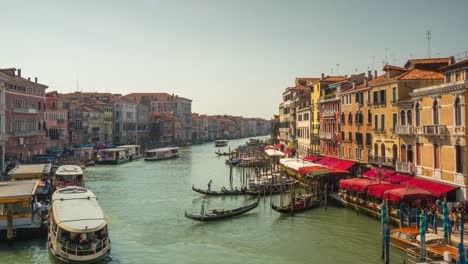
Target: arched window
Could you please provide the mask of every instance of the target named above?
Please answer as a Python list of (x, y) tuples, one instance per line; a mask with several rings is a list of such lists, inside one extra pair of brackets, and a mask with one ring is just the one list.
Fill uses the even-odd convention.
[(348, 140), (351, 141), (352, 141), (352, 132), (348, 132)]
[(408, 145), (407, 150), (407, 160), (408, 162), (412, 163), (414, 162), (413, 159), (413, 152), (412, 145)]
[(433, 107), (432, 106), (433, 114), (433, 123), (434, 125), (438, 125), (439, 123), (439, 104), (437, 100), (434, 100)]
[(398, 149), (396, 144), (395, 143), (392, 147), (392, 158), (394, 161), (397, 160), (397, 155)]
[(401, 162), (407, 162), (407, 149), (405, 145), (403, 144), (401, 145), (400, 158)]
[(457, 126), (461, 126), (462, 124), (462, 110), (461, 101), (459, 97), (457, 97), (455, 101), (455, 125)]
[(359, 114), (357, 111), (355, 114), (355, 123), (358, 124), (360, 123), (359, 120), (360, 122), (359, 118)]
[(344, 124), (345, 124), (345, 115), (344, 111), (341, 115), (341, 123)]
[(415, 109), (416, 126), (419, 126), (417, 127), (421, 126), (421, 120), (420, 111), (420, 107), (419, 103), (417, 103)]
[(378, 144), (376, 143), (374, 143), (374, 156), (376, 156), (377, 158), (378, 154)]
[(405, 111), (402, 110), (400, 114), (400, 125), (404, 126), (405, 124), (406, 126), (406, 115)]
[(351, 112), (349, 112), (348, 117), (348, 124), (351, 125), (352, 125), (353, 121), (353, 117)]
[(381, 147), (381, 157), (385, 157), (386, 155), (385, 150), (385, 146), (382, 142)]
[(366, 123), (371, 124), (372, 124), (372, 113), (370, 109), (369, 108), (367, 115), (368, 122)]
[(412, 112), (413, 111), (409, 110), (407, 112), (407, 123), (408, 125), (412, 125)]

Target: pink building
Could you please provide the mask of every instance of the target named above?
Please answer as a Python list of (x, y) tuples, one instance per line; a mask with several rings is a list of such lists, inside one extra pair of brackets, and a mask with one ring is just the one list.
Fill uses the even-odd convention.
[(46, 135), (46, 148), (49, 149), (59, 148), (62, 149), (68, 145), (68, 100), (60, 96), (57, 91), (53, 91), (46, 94), (46, 106), (45, 119), (47, 132)]
[(6, 125), (5, 125), (8, 138), (6, 145), (6, 155), (21, 160), (30, 160), (34, 154), (43, 154), (45, 151), (45, 138), (46, 126), (44, 116), (46, 106), (45, 95), (45, 91), (48, 87), (38, 83), (37, 78), (33, 81), (28, 78), (21, 77), (21, 69), (10, 68), (8, 69), (0, 69), (0, 78), (5, 83)]

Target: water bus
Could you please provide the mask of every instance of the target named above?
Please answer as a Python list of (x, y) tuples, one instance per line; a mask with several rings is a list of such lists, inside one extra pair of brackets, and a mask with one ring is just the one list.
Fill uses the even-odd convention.
[(26, 180), (22, 181), (16, 181), (0, 182), (0, 239), (5, 238), (4, 234), (6, 233), (8, 241), (14, 239), (17, 235), (22, 236), (36, 235), (41, 233), (44, 229), (45, 225), (44, 217), (47, 213), (37, 201), (36, 189), (37, 189), (40, 181), (34, 180)]
[(49, 199), (51, 194), (53, 193), (54, 189), (51, 183), (51, 176), (52, 164), (31, 164), (29, 165), (18, 165), (14, 168), (8, 172), (8, 176), (11, 181), (36, 180), (40, 182), (36, 189), (36, 193), (39, 200), (44, 200)]
[(214, 141), (215, 147), (220, 147), (227, 146), (228, 142), (228, 140), (216, 140)]
[(123, 145), (116, 147), (119, 148), (125, 149), (125, 152), (128, 157), (129, 157), (130, 161), (138, 159), (142, 157), (141, 146), (139, 145)]
[(74, 165), (61, 165), (56, 171), (54, 177), (54, 185), (56, 189), (72, 186), (84, 187), (84, 184), (83, 171), (80, 166)]
[(125, 149), (119, 148), (110, 148), (108, 149), (103, 149), (99, 150), (97, 157), (97, 164), (118, 164), (126, 162), (130, 160), (126, 153)]
[(48, 246), (50, 253), (57, 258), (63, 261), (70, 262), (82, 262), (89, 263), (98, 261), (108, 256), (111, 250), (111, 243), (108, 234), (107, 226), (108, 222), (103, 211), (97, 201), (96, 195), (87, 189), (79, 187), (66, 187), (55, 192), (52, 198), (52, 208), (51, 215), (49, 219)]
[(171, 147), (167, 148), (162, 148), (145, 151), (144, 160), (147, 161), (161, 160), (166, 159), (175, 158), (179, 156), (178, 147)]

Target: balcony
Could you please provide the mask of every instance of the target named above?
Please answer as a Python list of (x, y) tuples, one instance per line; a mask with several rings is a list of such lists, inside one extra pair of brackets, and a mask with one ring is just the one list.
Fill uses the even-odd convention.
[(369, 107), (370, 106), (372, 105), (372, 101), (368, 100), (367, 99), (366, 103)]
[(326, 139), (335, 140), (336, 138), (335, 134), (330, 132), (320, 132), (319, 137), (322, 139)]
[(327, 117), (335, 117), (337, 112), (335, 111), (325, 111), (321, 113), (324, 118)]
[(381, 164), (385, 166), (395, 167), (395, 159), (386, 157), (376, 156), (371, 156), (373, 155), (369, 156), (369, 162), (372, 163), (377, 164)]
[(35, 136), (40, 135), (45, 135), (45, 132), (43, 131), (20, 131), (18, 132), (14, 132), (14, 136), (19, 137)]
[(407, 162), (402, 162), (398, 160), (396, 162), (396, 171), (399, 172), (408, 173), (406, 174), (414, 175), (415, 169), (415, 167), (413, 163)]
[(395, 134), (400, 135), (413, 135), (415, 131), (414, 130), (414, 126), (412, 125), (397, 125), (396, 127)]
[(38, 112), (38, 110), (33, 108), (15, 108), (12, 110), (16, 113), (20, 113), (33, 114), (37, 114)]
[(444, 136), (448, 134), (447, 129), (448, 128), (444, 125), (427, 125), (425, 126), (419, 127), (416, 129), (416, 133), (427, 137), (440, 137)]

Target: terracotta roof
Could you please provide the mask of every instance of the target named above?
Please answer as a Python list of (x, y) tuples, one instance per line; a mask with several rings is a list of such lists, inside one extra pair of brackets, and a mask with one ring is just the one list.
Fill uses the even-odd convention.
[(383, 71), (392, 70), (407, 71), (408, 69), (392, 65), (387, 64), (387, 66), (386, 64), (383, 68)]
[(350, 77), (342, 76), (326, 76), (323, 80), (323, 81), (332, 82), (339, 82), (344, 80)]
[(444, 71), (448, 71), (454, 69), (461, 68), (467, 66), (468, 66), (468, 59), (465, 59), (453, 64), (441, 67), (439, 70)]
[(450, 62), (454, 60), (454, 58), (452, 57), (447, 57), (443, 58), (434, 58), (416, 59), (411, 59), (407, 61), (404, 67), (406, 68), (409, 67), (410, 64), (432, 64), (445, 63), (449, 64)]
[(363, 83), (357, 86), (356, 87), (353, 91), (353, 89), (347, 90), (341, 93), (343, 94), (350, 93), (354, 91), (364, 89), (376, 84), (381, 83), (385, 81), (386, 81), (386, 74), (383, 74), (376, 77), (369, 81), (368, 82), (367, 86)]
[(154, 99), (161, 100), (167, 100), (180, 99), (193, 101), (187, 98), (181, 97), (177, 95), (171, 95), (167, 93), (131, 93), (126, 95), (125, 96), (125, 97), (134, 99), (138, 98), (137, 101), (141, 99), (141, 97), (150, 97)]
[(402, 80), (414, 80), (433, 79), (443, 79), (443, 74), (435, 71), (423, 70), (415, 68), (393, 78), (391, 79)]

